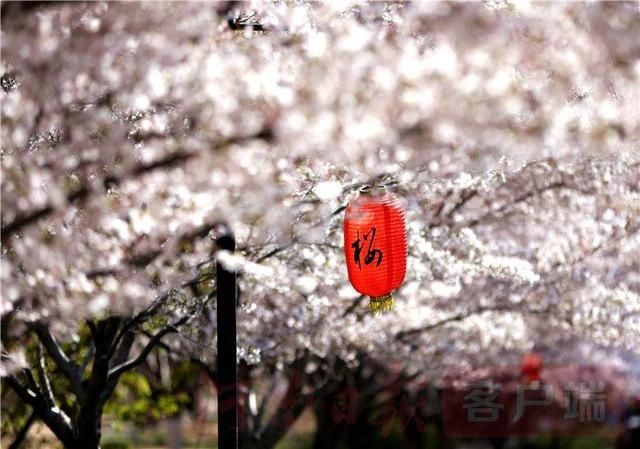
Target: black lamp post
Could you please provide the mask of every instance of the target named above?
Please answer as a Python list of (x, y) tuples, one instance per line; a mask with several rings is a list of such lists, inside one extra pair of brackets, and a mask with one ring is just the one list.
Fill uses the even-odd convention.
[[(218, 260), (216, 264), (217, 296), (217, 336), (218, 414), (218, 445), (220, 449), (238, 449), (238, 398), (237, 365), (237, 344), (236, 321), (237, 294), (236, 275), (235, 271), (228, 271)], [(216, 244), (218, 250), (226, 250), (232, 253), (235, 251), (235, 237), (227, 225), (219, 225), (216, 230)]]

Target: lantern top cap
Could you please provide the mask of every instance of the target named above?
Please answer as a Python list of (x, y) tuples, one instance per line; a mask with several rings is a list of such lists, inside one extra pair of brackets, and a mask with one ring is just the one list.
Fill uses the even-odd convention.
[(359, 192), (361, 195), (374, 196), (384, 195), (384, 194), (388, 193), (387, 187), (382, 184), (374, 184), (372, 185), (366, 185), (360, 188)]

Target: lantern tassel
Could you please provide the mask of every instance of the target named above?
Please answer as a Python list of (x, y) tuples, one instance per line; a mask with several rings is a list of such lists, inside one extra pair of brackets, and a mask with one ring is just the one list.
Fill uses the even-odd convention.
[(378, 313), (386, 312), (390, 311), (394, 308), (395, 304), (395, 300), (391, 294), (381, 296), (377, 297), (370, 297), (369, 308), (371, 312)]

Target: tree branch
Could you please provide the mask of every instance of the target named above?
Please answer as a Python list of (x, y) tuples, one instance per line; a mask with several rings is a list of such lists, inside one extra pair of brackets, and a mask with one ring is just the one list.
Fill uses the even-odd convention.
[(127, 332), (135, 330), (137, 326), (141, 324), (155, 313), (174, 293), (191, 286), (196, 285), (202, 281), (200, 273), (198, 275), (184, 282), (180, 285), (171, 289), (156, 297), (150, 305), (125, 323), (115, 338), (109, 353), (109, 358), (111, 358), (115, 352), (121, 340)]
[(19, 448), (25, 440), (29, 430), (35, 421), (37, 417), (35, 412), (32, 412), (27, 420), (18, 432), (14, 440), (9, 447), (9, 449), (19, 449)]
[(365, 295), (361, 295), (353, 301), (345, 311), (343, 314), (343, 317), (348, 315), (351, 313), (361, 304), (365, 297)]
[(73, 434), (69, 417), (60, 409), (49, 407), (45, 400), (40, 393), (26, 387), (13, 376), (8, 376), (4, 378), (7, 383), (25, 403), (29, 404), (33, 408), (33, 412), (47, 425), (63, 444), (70, 446), (73, 439)]
[(13, 376), (6, 376), (5, 379), (7, 383), (16, 393), (23, 401), (35, 408), (43, 403), (42, 398), (37, 391), (30, 390), (29, 388), (25, 386)]
[(84, 383), (84, 394), (77, 413), (76, 426), (75, 430), (78, 447), (98, 447), (101, 436), (101, 420), (105, 397), (108, 390), (108, 376), (110, 359), (108, 355), (114, 339), (122, 323), (122, 318), (110, 316), (95, 323), (89, 319), (87, 323), (94, 339), (95, 351), (90, 375)]
[(42, 345), (43, 344), (39, 343), (36, 348), (37, 354), (36, 352), (37, 361), (36, 366), (36, 370), (38, 377), (41, 391), (45, 399), (50, 407), (57, 407), (52, 389), (51, 384), (46, 372), (46, 368), (44, 354), (42, 349)]
[(125, 362), (129, 355), (130, 351), (135, 339), (135, 333), (131, 331), (127, 331), (124, 335), (119, 346), (116, 351), (111, 361), (113, 365), (119, 365)]
[(152, 337), (151, 339), (136, 358), (120, 364), (109, 371), (109, 378), (118, 378), (123, 373), (141, 364), (145, 360), (148, 355), (166, 334), (177, 332), (177, 330), (173, 324), (164, 328)]
[[(172, 167), (189, 159), (195, 156), (197, 153), (180, 153), (176, 154), (171, 154), (161, 159), (133, 167), (131, 171), (123, 175), (107, 174), (104, 178), (103, 185), (108, 186), (117, 185), (128, 179), (137, 177), (154, 170)], [(16, 217), (10, 222), (2, 224), (1, 231), (3, 242), (23, 228), (55, 212), (56, 208), (49, 204), (38, 209), (26, 212)], [(267, 127), (253, 134), (232, 136), (216, 142), (212, 145), (214, 149), (224, 147), (228, 145), (245, 142), (254, 139), (261, 139), (267, 141), (273, 140), (273, 131)], [(69, 203), (79, 199), (83, 199), (88, 197), (92, 190), (89, 186), (82, 185), (76, 190), (68, 194), (66, 199)]]
[[(289, 380), (287, 390), (284, 396), (279, 403), (278, 408), (269, 421), (260, 431), (257, 436), (254, 446), (261, 449), (272, 448), (287, 432), (303, 412), (311, 395), (303, 392), (304, 380), (300, 371), (294, 367), (289, 376)], [(297, 363), (293, 365), (298, 365), (301, 363)]]
[(274, 376), (268, 388), (263, 396), (259, 406), (256, 414), (253, 418), (254, 426), (254, 430), (259, 428), (265, 414), (269, 400), (272, 398), (273, 394), (276, 389), (277, 385), (276, 376)]
[(84, 359), (80, 365), (79, 368), (81, 378), (86, 369), (89, 363), (93, 357), (95, 352), (95, 343), (92, 341), (90, 345), (89, 349)]
[(35, 332), (45, 348), (47, 352), (70, 383), (74, 393), (80, 401), (83, 395), (82, 382), (82, 374), (79, 366), (66, 355), (56, 340), (45, 325), (38, 323), (34, 327)]
[(514, 198), (512, 201), (506, 202), (497, 208), (498, 209), (491, 210), (480, 216), (470, 220), (462, 225), (460, 226), (469, 227), (473, 227), (477, 225), (482, 221), (490, 217), (498, 216), (509, 208), (526, 201), (533, 197), (538, 196), (546, 191), (564, 188), (568, 187), (564, 181), (557, 181), (541, 188), (536, 188), (529, 190)]
[(421, 333), (428, 332), (444, 325), (454, 322), (461, 321), (474, 315), (490, 311), (498, 311), (522, 313), (541, 314), (549, 313), (549, 309), (539, 310), (530, 309), (522, 310), (515, 309), (509, 305), (495, 305), (493, 306), (483, 306), (472, 310), (459, 313), (435, 322), (431, 324), (404, 330), (396, 333), (395, 337), (400, 340), (404, 340), (408, 337), (414, 336)]
[(28, 387), (38, 394), (41, 395), (41, 393), (38, 386), (36, 381), (35, 380), (30, 369), (25, 368), (23, 371), (25, 376), (27, 380)]

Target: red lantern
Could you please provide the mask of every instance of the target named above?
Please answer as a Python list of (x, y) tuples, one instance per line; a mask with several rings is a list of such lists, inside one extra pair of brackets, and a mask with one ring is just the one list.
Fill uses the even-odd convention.
[(522, 362), (522, 375), (528, 383), (539, 382), (541, 377), (540, 374), (542, 367), (542, 358), (540, 354), (536, 353), (529, 353), (524, 356)]
[(404, 213), (396, 197), (392, 194), (379, 190), (375, 192), (363, 189), (359, 197), (352, 201), (346, 208), (344, 223), (344, 249), (350, 282), (357, 291), (370, 297), (370, 309), (375, 312), (393, 309), (394, 301), (390, 293), (399, 287), (404, 280), (406, 269), (407, 246)]

